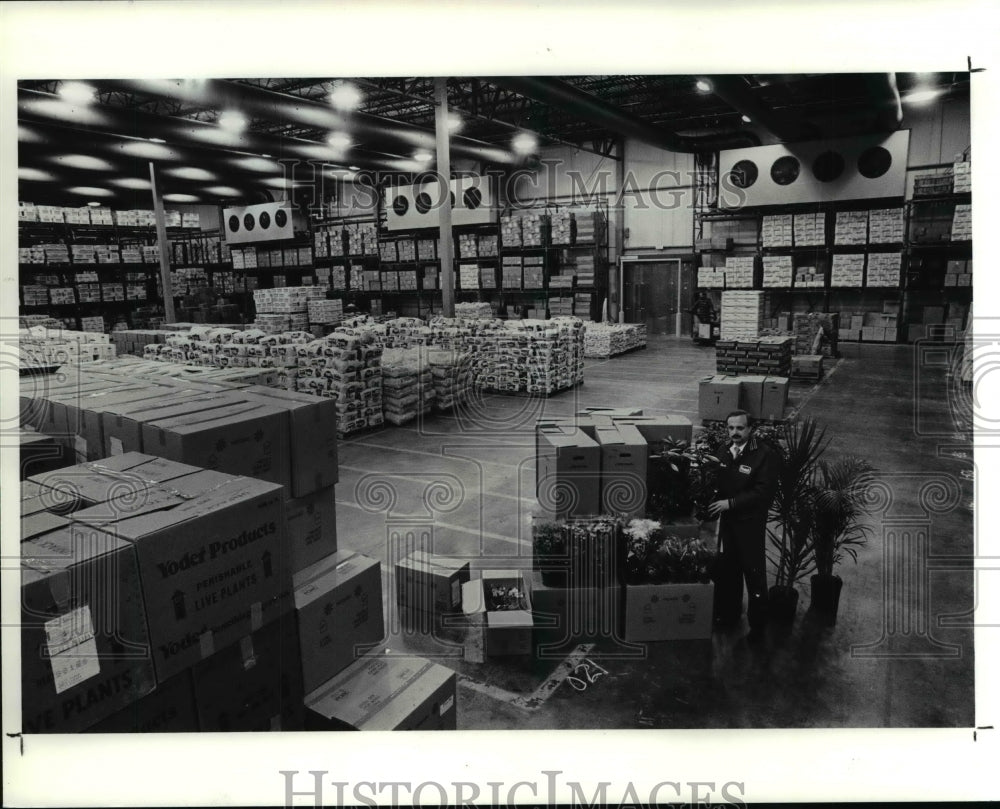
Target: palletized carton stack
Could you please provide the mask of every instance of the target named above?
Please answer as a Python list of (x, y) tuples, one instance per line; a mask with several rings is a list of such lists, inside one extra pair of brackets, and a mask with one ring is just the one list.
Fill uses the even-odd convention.
[(725, 268), (725, 283), (727, 289), (751, 289), (754, 285), (755, 256), (727, 256)]
[(522, 243), (524, 247), (535, 247), (546, 246), (549, 242), (549, 227), (550, 219), (549, 215), (530, 212), (525, 212), (520, 215)]
[(839, 245), (865, 245), (868, 240), (868, 229), (869, 211), (846, 211), (836, 212), (835, 235), (834, 244)]
[(793, 315), (793, 332), (795, 336), (795, 346), (794, 353), (798, 355), (811, 355), (817, 353), (814, 349), (818, 332), (822, 331), (828, 341), (824, 343), (824, 354), (828, 356), (836, 356), (837, 347), (836, 345), (839, 328), (839, 315), (835, 313), (813, 313), (797, 313)]
[(584, 345), (584, 356), (590, 358), (600, 358), (614, 356), (634, 349), (643, 347), (647, 344), (646, 329), (645, 324), (619, 324), (586, 322), (585, 326)]
[(863, 284), (865, 258), (864, 254), (835, 254), (833, 257), (831, 277), (831, 287), (845, 287), (860, 288)]
[(522, 240), (521, 217), (512, 214), (501, 216), (500, 221), (500, 237), (502, 245), (506, 248), (517, 247), (522, 246)]
[(972, 259), (967, 260), (948, 260), (944, 282), (945, 286), (972, 286)]
[(953, 190), (955, 194), (964, 193), (972, 192), (971, 177), (971, 161), (959, 160), (953, 164), (953, 173), (954, 181)]
[(721, 339), (726, 340), (742, 337), (756, 337), (761, 331), (764, 312), (764, 293), (757, 291), (727, 291), (722, 294), (721, 319)]
[(898, 287), (900, 283), (902, 260), (902, 254), (897, 252), (887, 252), (885, 253), (869, 253), (867, 259), (867, 266), (866, 287)]
[(307, 305), (310, 326), (323, 325), (334, 325), (340, 323), (343, 318), (343, 303), (341, 299), (332, 300), (318, 298), (308, 300)]
[(788, 288), (792, 286), (794, 272), (793, 267), (792, 256), (771, 256), (767, 255), (762, 257), (763, 269), (763, 287), (771, 287)]
[(570, 211), (558, 210), (550, 214), (550, 240), (552, 245), (567, 245), (572, 243), (573, 221), (573, 215)]
[(433, 383), (433, 374), (420, 347), (401, 349), (386, 349), (382, 356), (382, 399), (384, 418), (392, 424), (401, 425), (414, 419), (420, 414), (427, 414), (432, 407), (436, 395)]
[(472, 386), (472, 358), (470, 353), (454, 349), (437, 349), (431, 348), (426, 351), (426, 356), (433, 378), (435, 408), (440, 411), (447, 411), (462, 403), (467, 399)]
[(790, 337), (776, 336), (743, 337), (737, 340), (721, 340), (716, 343), (717, 372), (731, 375), (760, 374), (785, 377), (789, 375), (794, 340)]
[(501, 281), (503, 289), (510, 289), (517, 290), (522, 288), (522, 257), (519, 255), (504, 255), (501, 260)]
[(951, 241), (960, 241), (971, 240), (972, 236), (972, 227), (971, 204), (957, 204), (955, 207), (951, 235)]
[(544, 256), (522, 256), (522, 285), (524, 289), (542, 289), (545, 285), (545, 279)]
[(724, 269), (702, 266), (698, 268), (698, 279), (697, 283), (699, 288), (714, 288), (721, 289), (725, 288), (726, 274)]
[(793, 224), (792, 215), (771, 215), (762, 217), (761, 237), (763, 247), (790, 247), (793, 243)]
[(793, 232), (795, 246), (823, 246), (825, 242), (825, 229), (826, 215), (823, 211), (818, 213), (800, 214), (794, 215)]
[(869, 244), (895, 244), (903, 242), (905, 233), (903, 208), (872, 209), (869, 213), (869, 233), (868, 240)]
[[(130, 452), (122, 456), (44, 474), (31, 480), (43, 505), (58, 505), (63, 526), (27, 536), (22, 544), (23, 597), (22, 658), (23, 719), (26, 730), (72, 733), (109, 719), (122, 710), (137, 712), (136, 701), (222, 652), (257, 646), (263, 652), (261, 630), (291, 613), (291, 580), (286, 553), (282, 487)], [(275, 702), (294, 712), (302, 697), (301, 680), (284, 692), (272, 681)], [(216, 696), (200, 702), (219, 708)], [(113, 579), (116, 587), (100, 586)]]
[(789, 378), (785, 376), (746, 375), (738, 376), (716, 375), (702, 380), (699, 385), (699, 416), (705, 421), (724, 421), (732, 410), (741, 409), (747, 410), (753, 418), (779, 422), (784, 419), (784, 412), (787, 405)]

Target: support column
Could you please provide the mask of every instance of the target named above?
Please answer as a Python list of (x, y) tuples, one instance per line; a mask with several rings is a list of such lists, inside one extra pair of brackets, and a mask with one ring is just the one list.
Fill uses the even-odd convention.
[(161, 279), (163, 294), (166, 323), (176, 323), (176, 318), (171, 280), (170, 276), (169, 245), (167, 238), (164, 209), (161, 196), (158, 189), (155, 166), (152, 160), (149, 164), (149, 168), (157, 235)]
[[(619, 260), (624, 251), (624, 208), (619, 206), (619, 202), (623, 207), (623, 200), (619, 197), (624, 183), (625, 161), (625, 138), (618, 138), (616, 150), (618, 159), (614, 161), (615, 169), (614, 196), (609, 202), (608, 238), (609, 242), (608, 271), (608, 322), (617, 323), (623, 308), (621, 299), (622, 293), (619, 282)], [(610, 249), (612, 228), (614, 233), (614, 251)]]
[(448, 124), (447, 77), (436, 77), (435, 82), (435, 91), (436, 111), (435, 115), (436, 131), (437, 172), (443, 187), (440, 192), (439, 233), (439, 251), (443, 314), (446, 317), (454, 317), (455, 289), (453, 245), (452, 238), (452, 213), (450, 187), (450, 138)]

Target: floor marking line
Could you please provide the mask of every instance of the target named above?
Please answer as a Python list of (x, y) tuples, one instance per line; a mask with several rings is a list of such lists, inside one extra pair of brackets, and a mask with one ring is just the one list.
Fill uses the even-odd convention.
[[(435, 527), (486, 539), (504, 542), (517, 546), (530, 545), (530, 536), (523, 539), (493, 533), (481, 530), (477, 531), (465, 526), (461, 526), (443, 522), (435, 519), (431, 524)], [(335, 505), (359, 510), (371, 514), (375, 514), (354, 502), (337, 499)], [(412, 516), (424, 518), (423, 514)], [(400, 515), (400, 520), (405, 519), (405, 515)], [(511, 557), (512, 560), (522, 557)], [(523, 558), (530, 559), (530, 557)]]
[[(357, 446), (385, 450), (389, 450), (395, 452), (403, 452), (428, 457), (439, 458), (445, 458), (450, 457), (439, 453), (432, 453), (420, 450), (399, 447), (374, 444), (367, 442), (356, 441), (349, 444), (352, 446)], [(482, 463), (514, 469), (519, 469), (521, 465), (508, 464), (500, 462), (483, 460)]]
[(527, 710), (536, 710), (541, 707), (589, 654), (596, 644), (579, 644), (574, 649), (564, 660), (560, 662), (556, 669), (536, 690), (530, 697), (518, 697), (511, 703)]
[(472, 690), (483, 694), (497, 701), (525, 710), (532, 710), (516, 702), (522, 696), (513, 692), (475, 680), (464, 674), (459, 674), (458, 679), (458, 684)]
[[(339, 469), (351, 471), (366, 474), (378, 475), (382, 477), (393, 478), (410, 481), (419, 480), (412, 475), (407, 475), (395, 473), (383, 472), (379, 470), (371, 470), (344, 464), (340, 464)], [(496, 492), (489, 492), (479, 491), (479, 497), (488, 496), (533, 505), (537, 503), (537, 498), (528, 498)]]

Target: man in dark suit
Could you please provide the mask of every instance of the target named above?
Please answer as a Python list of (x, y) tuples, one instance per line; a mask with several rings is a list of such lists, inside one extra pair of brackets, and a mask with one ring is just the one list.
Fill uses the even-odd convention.
[(717, 486), (719, 498), (709, 506), (709, 513), (720, 517), (719, 527), (721, 548), (716, 575), (715, 614), (716, 624), (736, 624), (742, 612), (743, 583), (745, 579), (748, 595), (749, 641), (760, 640), (767, 621), (767, 594), (765, 540), (768, 510), (776, 492), (780, 461), (774, 450), (753, 436), (750, 416), (746, 411), (738, 410), (729, 414), (726, 421), (729, 439), (717, 452), (722, 465)]

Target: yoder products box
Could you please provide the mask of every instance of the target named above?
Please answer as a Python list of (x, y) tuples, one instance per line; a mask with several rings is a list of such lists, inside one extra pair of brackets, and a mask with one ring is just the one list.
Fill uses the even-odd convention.
[(291, 573), (296, 573), (337, 551), (337, 536), (335, 494), (335, 487), (331, 486), (301, 497), (286, 500), (285, 509), (288, 539), (288, 549)]
[(597, 425), (596, 438), (601, 450), (600, 513), (611, 514), (622, 514), (632, 518), (641, 518), (645, 513), (648, 446), (637, 427), (630, 424)]
[(171, 480), (138, 499), (129, 493), (118, 499), (73, 513), (74, 520), (96, 526), (132, 544), (136, 550), (149, 625), (151, 653), (159, 682), (229, 645), (287, 610), (292, 585), (286, 561), (283, 488), (268, 482), (205, 470)]
[(398, 561), (395, 566), (396, 596), (398, 605), (402, 608), (416, 609), (425, 612), (448, 612), (461, 609), (462, 599), (462, 585), (470, 580), (470, 566), (468, 561), (433, 554), (422, 551), (413, 551)]
[(606, 587), (578, 587), (552, 586), (544, 584), (541, 572), (533, 571), (527, 581), (536, 636), (545, 639), (548, 644), (558, 646), (567, 641), (589, 638), (608, 638), (618, 635), (621, 606), (621, 586), (616, 584)]
[(761, 401), (760, 418), (771, 421), (778, 421), (783, 420), (788, 398), (789, 386), (789, 379), (785, 377), (778, 377), (768, 376), (763, 384)]
[(752, 418), (757, 419), (764, 418), (762, 406), (766, 376), (756, 375), (741, 376), (739, 378), (741, 387), (740, 394), (740, 408), (746, 410)]
[(297, 614), (302, 658), (304, 689), (310, 692), (358, 659), (365, 650), (381, 642), (384, 636), (384, 623), (381, 592), (381, 566), (377, 560), (349, 551), (339, 551), (294, 574), (294, 603)]
[(240, 390), (240, 395), (252, 401), (258, 401), (286, 412), (289, 452), (291, 497), (302, 497), (315, 491), (334, 485), (338, 480), (337, 431), (337, 413), (335, 400), (297, 392), (259, 386), (250, 386)]
[(186, 670), (157, 686), (155, 690), (88, 729), (88, 733), (177, 733), (198, 732), (199, 726), (195, 705), (191, 670)]
[(312, 730), (456, 730), (457, 724), (456, 689), (457, 675), (449, 669), (418, 657), (400, 656), (381, 650), (365, 656), (306, 696), (306, 728)]
[(25, 733), (75, 733), (103, 720), (153, 690), (156, 681), (149, 653), (150, 642), (135, 549), (129, 542), (88, 526), (72, 524), (21, 543), (21, 668), (22, 724)]
[(699, 417), (705, 420), (725, 420), (728, 414), (734, 410), (739, 409), (740, 399), (740, 381), (738, 377), (720, 376), (716, 375), (701, 380), (699, 386)]
[(197, 663), (193, 669), (194, 695), (199, 727), (202, 732), (257, 731), (297, 731), (303, 728), (303, 686), (299, 643), (294, 612), (290, 611), (208, 658)]
[(631, 642), (674, 640), (705, 639), (711, 637), (714, 584), (710, 583), (695, 583), (691, 584), (658, 584), (624, 585), (624, 640)]
[(536, 492), (540, 511), (555, 519), (599, 513), (600, 504), (600, 446), (581, 430), (570, 427), (542, 427), (538, 433), (539, 452), (536, 462)]

